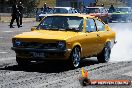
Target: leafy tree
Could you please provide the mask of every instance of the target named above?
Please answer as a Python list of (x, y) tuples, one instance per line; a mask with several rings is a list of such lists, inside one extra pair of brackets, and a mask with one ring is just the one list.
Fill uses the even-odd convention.
[(12, 3), (17, 3), (22, 2), (24, 9), (24, 13), (28, 16), (34, 15), (35, 11), (36, 3), (37, 0), (9, 0), (8, 3), (9, 1), (9, 6), (12, 6), (14, 4)]

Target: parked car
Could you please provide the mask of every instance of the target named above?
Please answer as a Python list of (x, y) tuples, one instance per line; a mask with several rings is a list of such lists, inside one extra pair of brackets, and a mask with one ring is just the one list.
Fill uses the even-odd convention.
[(87, 7), (84, 9), (84, 13), (88, 14), (92, 16), (98, 17), (104, 21), (106, 23), (108, 23), (108, 16), (109, 18), (108, 13), (107, 9), (106, 9), (103, 7)]
[(109, 12), (110, 16), (109, 22), (115, 21), (119, 21), (119, 22), (123, 21), (128, 22), (128, 21), (132, 21), (132, 17), (131, 14), (132, 16), (132, 11), (131, 7), (117, 7), (115, 12), (111, 13), (110, 14)]
[(16, 51), (16, 60), (18, 64), (18, 65), (22, 66), (31, 63), (31, 61), (44, 61), (49, 60), (47, 61), (58, 60), (68, 62), (68, 66), (72, 66), (70, 67), (75, 68), (80, 65), (80, 61), (85, 58), (88, 57), (96, 56), (99, 62), (105, 63), (104, 62), (109, 62), (111, 50), (115, 42), (115, 37), (116, 35), (114, 31), (106, 24), (101, 20), (92, 16), (81, 14), (55, 14), (45, 17), (36, 28), (35, 28), (30, 29), (33, 31), (29, 32), (25, 32), (16, 36), (12, 38), (13, 45), (12, 50)]
[(41, 9), (43, 8), (36, 8), (36, 21), (40, 21), (40, 19), (39, 15), (42, 14), (46, 14), (51, 13), (49, 12), (53, 9), (49, 7), (45, 12)]
[(36, 19), (38, 21), (40, 21), (45, 17), (52, 14), (75, 14), (79, 12), (75, 9), (71, 7), (55, 7), (53, 8), (48, 12), (46, 13), (40, 13)]

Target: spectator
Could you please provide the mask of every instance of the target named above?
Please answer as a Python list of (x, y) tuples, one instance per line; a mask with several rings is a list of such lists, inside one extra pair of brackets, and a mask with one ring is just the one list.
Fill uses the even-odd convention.
[(96, 5), (96, 3), (93, 3), (93, 7), (97, 6)]
[(10, 24), (10, 28), (14, 28), (13, 25), (14, 20), (16, 19), (17, 24), (18, 28), (20, 27), (19, 22), (19, 12), (18, 7), (16, 3), (17, 2), (15, 2), (12, 7), (12, 16), (11, 14), (12, 18)]
[(90, 3), (89, 7), (92, 7), (93, 5), (94, 4)]
[(20, 25), (22, 28), (22, 24), (23, 12), (23, 7), (22, 2), (19, 2), (18, 6), (19, 14)]
[(48, 8), (47, 9), (47, 5), (46, 2), (42, 8), (41, 7), (41, 12), (42, 12), (46, 13)]
[(112, 4), (108, 11), (110, 13), (115, 12), (115, 9), (113, 5)]
[(101, 4), (101, 7), (104, 7), (104, 4)]

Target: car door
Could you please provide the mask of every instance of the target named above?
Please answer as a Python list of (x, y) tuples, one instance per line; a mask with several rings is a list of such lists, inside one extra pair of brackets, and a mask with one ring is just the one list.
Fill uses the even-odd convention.
[(97, 19), (95, 21), (97, 27), (98, 33), (97, 31), (98, 41), (98, 49), (97, 47), (98, 50), (96, 51), (100, 52), (103, 48), (105, 44), (107, 36), (109, 35), (109, 31), (106, 31), (105, 28), (105, 24), (101, 21)]
[(86, 37), (85, 35), (86, 39), (85, 42), (86, 40), (85, 45), (85, 54), (88, 56), (92, 56), (96, 54), (96, 48), (98, 40), (97, 31), (94, 19), (92, 19), (88, 18), (87, 20), (86, 18)]

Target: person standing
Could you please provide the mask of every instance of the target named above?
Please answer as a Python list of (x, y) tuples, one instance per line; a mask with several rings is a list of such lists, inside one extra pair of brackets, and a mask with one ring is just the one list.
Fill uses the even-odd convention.
[(47, 5), (46, 2), (42, 8), (41, 7), (41, 12), (46, 13), (47, 11)]
[(14, 3), (12, 7), (12, 16), (11, 14), (12, 18), (10, 24), (10, 28), (14, 28), (13, 25), (14, 20), (16, 19), (17, 24), (18, 28), (20, 27), (19, 22), (19, 12), (18, 7), (16, 3)]
[(101, 4), (101, 7), (104, 7), (104, 4)]
[(22, 23), (23, 13), (23, 7), (22, 2), (19, 2), (18, 6), (19, 14), (19, 22), (20, 20), (19, 24), (20, 22), (20, 27), (22, 27)]
[(113, 5), (111, 5), (108, 11), (110, 13), (116, 12), (115, 11), (115, 9)]

